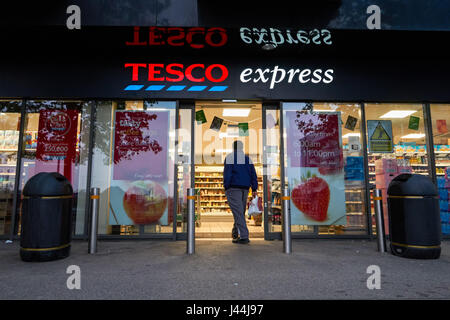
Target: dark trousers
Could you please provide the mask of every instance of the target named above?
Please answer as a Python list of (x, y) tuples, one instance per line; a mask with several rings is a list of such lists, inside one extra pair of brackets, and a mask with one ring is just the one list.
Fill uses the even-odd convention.
[(241, 189), (237, 188), (230, 188), (225, 191), (227, 198), (228, 204), (233, 214), (235, 225), (237, 228), (241, 239), (249, 239), (249, 232), (246, 224), (245, 215), (247, 201), (248, 195), (248, 190)]

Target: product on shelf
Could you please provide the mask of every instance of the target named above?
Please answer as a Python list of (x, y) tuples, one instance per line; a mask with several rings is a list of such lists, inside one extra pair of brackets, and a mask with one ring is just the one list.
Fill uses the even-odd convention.
[(437, 181), (439, 196), (440, 214), (441, 220), (442, 234), (446, 235), (450, 234), (450, 206), (449, 200), (450, 196), (449, 191), (450, 193), (450, 167), (445, 167), (445, 176), (438, 176)]

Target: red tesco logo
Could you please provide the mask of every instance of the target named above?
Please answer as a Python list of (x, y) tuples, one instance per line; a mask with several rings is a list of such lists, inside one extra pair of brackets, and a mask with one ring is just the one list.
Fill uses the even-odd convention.
[[(221, 82), (227, 79), (229, 73), (227, 68), (223, 65), (219, 64), (213, 64), (206, 66), (203, 64), (191, 64), (185, 68), (183, 64), (174, 63), (166, 65), (162, 64), (131, 63), (130, 63), (125, 63), (125, 68), (132, 68), (132, 81), (139, 81), (139, 74), (140, 70), (145, 69), (147, 70), (147, 81), (158, 81), (179, 82), (184, 80), (185, 78), (192, 82), (204, 82), (205, 78), (209, 81), (217, 83), (217, 82)], [(217, 71), (220, 71), (220, 76), (217, 76)], [(197, 77), (193, 75), (194, 69)], [(165, 75), (162, 74), (163, 71)]]
[(148, 32), (148, 41), (139, 39), (141, 34), (140, 27), (134, 27), (133, 32), (133, 40), (124, 42), (128, 46), (159, 46), (163, 45), (176, 46), (182, 46), (186, 44), (195, 49), (199, 49), (204, 48), (206, 44), (211, 47), (219, 47), (223, 46), (227, 43), (228, 37), (225, 29), (218, 27), (209, 28), (207, 29), (203, 27), (194, 27), (187, 29), (179, 27), (149, 27)]

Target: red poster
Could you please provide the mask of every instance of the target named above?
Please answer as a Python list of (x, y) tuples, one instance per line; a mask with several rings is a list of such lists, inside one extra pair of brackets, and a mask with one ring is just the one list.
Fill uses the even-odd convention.
[(58, 172), (64, 175), (73, 185), (74, 181), (73, 176), (73, 172), (75, 165), (78, 118), (78, 110), (41, 110), (40, 112), (36, 156), (36, 166), (35, 173), (44, 172)]
[(446, 120), (436, 120), (437, 129), (440, 134), (444, 134), (448, 132), (446, 124)]
[(156, 224), (167, 225), (170, 221), (169, 217), (172, 213), (169, 186), (168, 166), (169, 156), (168, 143), (169, 111), (116, 111), (115, 116), (114, 153), (113, 180), (111, 181), (110, 212), (109, 225), (143, 225)]
[(342, 143), (340, 129), (341, 125), (340, 113), (307, 113), (299, 111), (287, 111), (285, 116), (287, 128), (287, 157), (288, 163), (287, 170), (288, 184), (291, 191), (291, 211), (292, 225), (345, 225), (346, 221), (345, 190)]
[(290, 122), (289, 126), (288, 153), (291, 167), (319, 167), (324, 174), (341, 171), (343, 168), (343, 155), (341, 145), (339, 116), (337, 114), (319, 113), (303, 113), (297, 112), (296, 116), (288, 118)]
[(113, 180), (127, 180), (131, 181), (144, 180), (164, 181), (167, 180), (168, 142), (168, 112), (164, 111), (160, 112), (136, 111), (122, 111), (116, 112), (115, 129), (114, 154), (114, 165)]

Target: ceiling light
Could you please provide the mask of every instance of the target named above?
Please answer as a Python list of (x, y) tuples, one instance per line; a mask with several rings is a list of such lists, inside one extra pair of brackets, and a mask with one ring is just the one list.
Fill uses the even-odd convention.
[(223, 116), (238, 117), (248, 117), (249, 113), (250, 113), (250, 109), (241, 109), (229, 108), (225, 108), (227, 109), (223, 109)]
[(233, 151), (233, 149), (216, 149), (215, 152), (218, 153), (228, 153)]
[(390, 111), (379, 117), (382, 118), (404, 118), (416, 112), (418, 112), (414, 110), (394, 110)]
[(348, 133), (346, 134), (341, 137), (346, 138), (347, 138), (351, 136), (355, 136), (360, 137), (360, 134), (358, 133)]
[(421, 134), (413, 133), (415, 134), (410, 134), (400, 137), (403, 139), (419, 139), (425, 137), (425, 134)]
[(234, 99), (222, 99), (222, 102), (227, 103), (235, 103), (238, 101)]

